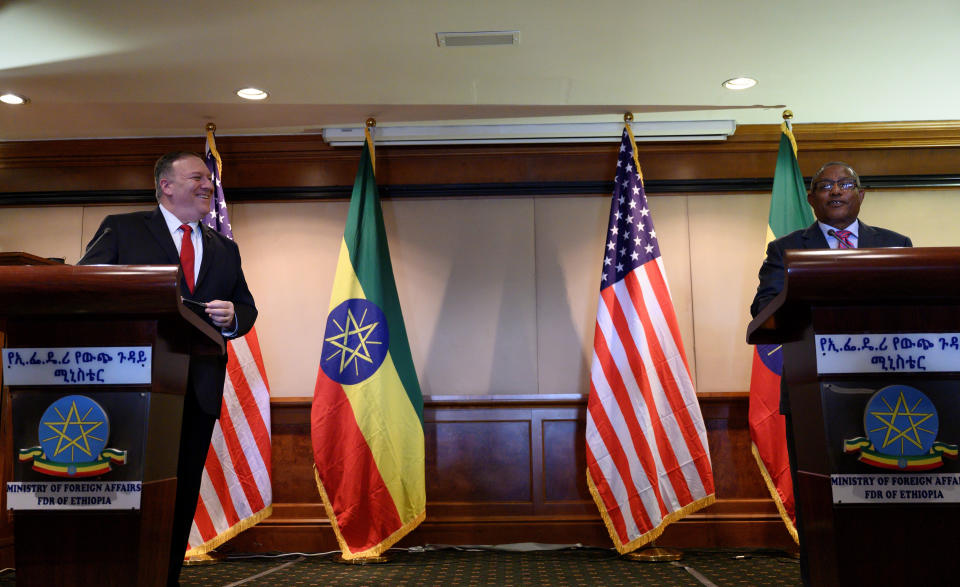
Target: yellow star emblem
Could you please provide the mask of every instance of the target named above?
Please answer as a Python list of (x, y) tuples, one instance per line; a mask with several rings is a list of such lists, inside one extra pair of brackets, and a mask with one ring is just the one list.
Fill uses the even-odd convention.
[[(89, 440), (104, 441), (101, 437), (94, 436), (92, 433), (104, 423), (102, 420), (88, 420), (93, 408), (88, 409), (81, 417), (76, 402), (73, 401), (66, 417), (55, 407), (56, 414), (60, 417), (59, 421), (50, 420), (43, 423), (55, 434), (40, 440), (44, 442), (58, 438), (56, 449), (52, 457), (58, 456), (68, 450), (70, 451), (70, 460), (75, 463), (78, 459), (75, 451), (80, 450), (87, 458), (93, 458)], [(78, 427), (80, 432), (75, 435), (71, 436), (71, 426)]]
[[(340, 356), (339, 372), (342, 373), (352, 363), (357, 374), (359, 375), (359, 359), (373, 364), (373, 358), (368, 345), (379, 345), (383, 342), (369, 339), (378, 326), (380, 322), (372, 322), (368, 324), (364, 324), (367, 314), (366, 308), (358, 321), (354, 316), (352, 310), (348, 308), (346, 324), (342, 326), (335, 319), (331, 320), (340, 332), (332, 336), (325, 338), (325, 342), (330, 343), (335, 349), (333, 353), (326, 357), (324, 361)], [(351, 336), (355, 338), (355, 346), (350, 346)]]
[[(887, 411), (869, 411), (870, 415), (878, 419), (883, 425), (868, 431), (873, 432), (885, 430), (885, 437), (880, 450), (900, 441), (900, 454), (904, 454), (904, 442), (908, 443), (922, 449), (922, 443), (919, 432), (931, 434), (935, 432), (920, 426), (929, 419), (934, 416), (934, 412), (921, 412), (915, 411), (923, 399), (919, 399), (912, 407), (906, 405), (906, 400), (901, 390), (897, 400), (896, 405), (891, 407), (886, 398), (882, 398), (884, 403), (887, 407)], [(902, 422), (905, 418), (908, 425), (898, 428), (898, 419)]]

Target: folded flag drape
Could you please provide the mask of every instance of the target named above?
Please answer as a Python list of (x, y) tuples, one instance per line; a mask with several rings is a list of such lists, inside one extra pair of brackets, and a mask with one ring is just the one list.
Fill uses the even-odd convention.
[(645, 194), (633, 134), (626, 126), (620, 147), (602, 268), (587, 413), (586, 452), (588, 486), (618, 552), (627, 553), (654, 540), (673, 522), (715, 502), (715, 491), (706, 432), (684, 350), (663, 267), (660, 247)]
[[(190, 535), (186, 557), (207, 553), (270, 515), (272, 510), (270, 392), (256, 328), (241, 337), (227, 342), (228, 362), (220, 417), (215, 426), (205, 464), (198, 503)], [(213, 178), (214, 190), (210, 212), (201, 221), (232, 240), (233, 235), (221, 182), (222, 162), (216, 146), (213, 130), (207, 130), (205, 160)]]
[(372, 142), (368, 132), (354, 184), (329, 305), (311, 414), (312, 442), (318, 488), (345, 560), (378, 556), (414, 528), (425, 518), (425, 455), (423, 425), (423, 401), (406, 334), (392, 268), (374, 172)]
[[(791, 537), (799, 543), (795, 522), (795, 501), (786, 443), (785, 419), (779, 411), (782, 364), (782, 350), (780, 345), (756, 345), (754, 349), (750, 389), (748, 418), (753, 454), (764, 480)], [(770, 205), (766, 243), (813, 224), (813, 215), (807, 200), (803, 180), (796, 157), (796, 143), (788, 123), (783, 122)]]

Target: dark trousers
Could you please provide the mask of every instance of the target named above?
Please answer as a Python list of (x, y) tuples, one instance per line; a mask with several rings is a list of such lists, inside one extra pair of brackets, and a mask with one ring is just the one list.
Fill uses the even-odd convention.
[(216, 419), (203, 411), (198, 404), (194, 390), (188, 385), (189, 390), (184, 396), (184, 402), (177, 471), (177, 485), (169, 566), (168, 571), (168, 585), (177, 585), (199, 496), (203, 470)]

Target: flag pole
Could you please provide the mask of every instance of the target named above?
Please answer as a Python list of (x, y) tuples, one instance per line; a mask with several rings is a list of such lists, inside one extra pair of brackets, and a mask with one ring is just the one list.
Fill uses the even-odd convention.
[[(645, 547), (638, 551), (630, 552), (622, 556), (624, 559), (636, 562), (664, 562), (681, 560), (683, 557), (683, 553), (676, 549), (660, 547), (656, 545), (656, 538)], [(634, 120), (634, 114), (628, 111), (624, 113), (623, 119), (625, 125), (629, 130), (631, 122)], [(630, 133), (632, 139), (632, 129)]]
[(366, 119), (364, 127), (365, 138), (369, 148), (371, 163), (375, 176), (375, 171), (376, 167), (375, 162), (375, 151), (374, 142), (371, 134), (376, 126), (376, 120), (373, 116)]
[[(792, 129), (792, 118), (795, 116), (792, 110), (787, 109), (783, 111), (782, 116), (786, 129), (793, 144), (795, 154), (797, 150), (795, 138)], [(798, 544), (788, 550), (787, 553), (791, 558), (799, 560), (800, 556), (799, 544)], [(799, 542), (796, 529), (792, 524), (787, 524), (788, 531), (794, 539), (795, 541)], [(786, 521), (790, 521), (788, 515)], [(781, 507), (778, 502), (778, 507)]]
[[(192, 562), (184, 564), (201, 564), (217, 547), (271, 515), (273, 502), (272, 495), (269, 402), (270, 390), (256, 329), (253, 325), (247, 335), (228, 341), (229, 362), (227, 366), (221, 414), (240, 413), (240, 420), (233, 420), (232, 433), (225, 435), (220, 423), (213, 429), (203, 481), (186, 554)], [(203, 224), (228, 239), (234, 239), (220, 179), (223, 167), (214, 136), (217, 125), (212, 122), (204, 124), (206, 142), (202, 158), (214, 184), (209, 212), (202, 219)], [(223, 474), (209, 475), (210, 470), (222, 470)]]
[[(195, 554), (186, 555), (182, 566), (202, 566), (219, 563), (225, 561), (225, 556), (215, 550), (212, 550), (207, 552)], [(205, 125), (205, 133), (209, 140), (210, 134), (215, 132), (216, 126), (214, 123), (210, 122)]]
[[(326, 352), (321, 356), (311, 410), (311, 432), (316, 484), (341, 551), (338, 562), (364, 564), (388, 561), (384, 553), (426, 518), (426, 490), (422, 395), (410, 352), (392, 268), (373, 166), (371, 128), (376, 121), (365, 124), (365, 138), (359, 160), (332, 287), (324, 341)], [(347, 335), (349, 328), (341, 325), (360, 316), (359, 326), (368, 332), (362, 340)], [(364, 363), (361, 367), (355, 345), (361, 345)]]
[[(751, 449), (760, 473), (788, 533), (795, 542), (800, 543), (794, 521), (795, 513), (794, 487), (789, 473), (783, 417), (775, 407), (779, 405), (781, 373), (761, 358), (760, 346), (755, 346), (750, 389), (750, 404), (748, 415), (751, 440)], [(777, 165), (775, 171), (765, 245), (776, 238), (809, 225), (814, 219), (809, 211), (802, 179), (789, 181), (787, 176), (800, 175), (797, 159), (797, 143), (792, 131), (793, 112), (788, 109), (782, 112), (781, 134)], [(786, 167), (781, 168), (781, 151), (785, 151), (783, 143), (784, 137), (790, 142), (792, 171)], [(778, 345), (768, 345), (762, 352), (768, 358), (782, 350)], [(773, 217), (776, 212), (780, 226), (775, 229)], [(796, 183), (794, 190), (787, 190), (786, 184)], [(783, 182), (778, 192), (778, 176)], [(807, 209), (807, 216), (802, 212)]]
[[(337, 563), (352, 565), (357, 565), (380, 564), (392, 562), (392, 557), (385, 552), (371, 556), (366, 556), (355, 558), (344, 558), (342, 552), (335, 556), (333, 560)], [(366, 144), (368, 148), (371, 162), (371, 167), (375, 174), (375, 159), (374, 142), (371, 135), (372, 129), (376, 128), (376, 119), (373, 117), (368, 117), (364, 124), (364, 131)], [(316, 475), (316, 464), (314, 467)]]

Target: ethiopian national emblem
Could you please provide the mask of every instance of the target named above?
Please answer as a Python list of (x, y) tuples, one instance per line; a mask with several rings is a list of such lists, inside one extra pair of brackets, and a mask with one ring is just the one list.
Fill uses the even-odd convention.
[(936, 441), (939, 428), (938, 413), (932, 401), (918, 389), (904, 385), (891, 385), (878, 390), (869, 400), (864, 412), (864, 429), (867, 436), (849, 439), (844, 442), (844, 452), (849, 453), (860, 452), (859, 461), (874, 467), (898, 470), (927, 470), (942, 467), (944, 457), (954, 459), (958, 456), (958, 445)]
[(32, 469), (47, 475), (62, 477), (91, 477), (109, 472), (114, 464), (126, 464), (126, 451), (106, 447), (110, 434), (109, 420), (105, 410), (93, 399), (80, 395), (69, 395), (54, 401), (43, 414), (38, 425), (39, 445), (19, 450), (19, 461), (33, 461)]
[(322, 352), (321, 367), (325, 374), (336, 382), (349, 385), (359, 383), (374, 374), (386, 358), (389, 346), (389, 333), (385, 313), (375, 304), (362, 298), (352, 298), (341, 303), (328, 314)]

